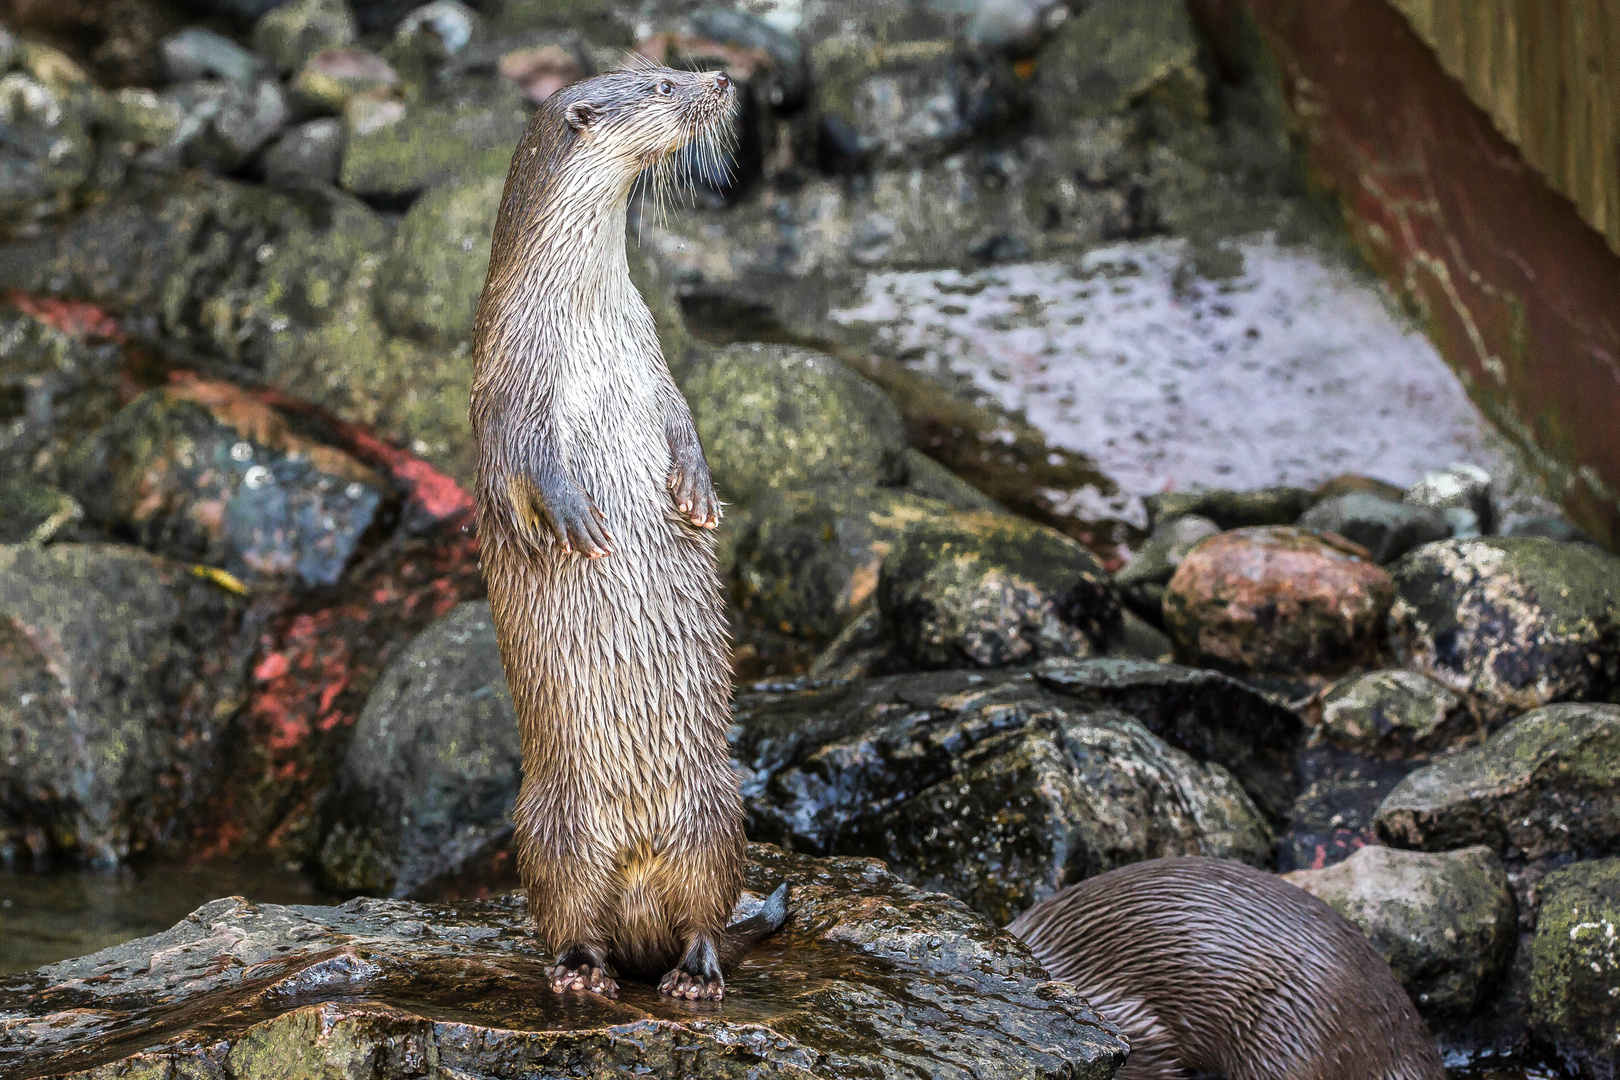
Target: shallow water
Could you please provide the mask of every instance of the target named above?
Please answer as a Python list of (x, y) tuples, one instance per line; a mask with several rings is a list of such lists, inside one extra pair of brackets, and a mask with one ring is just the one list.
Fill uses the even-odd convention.
[(327, 903), (334, 899), (320, 891), (306, 875), (270, 867), (231, 863), (193, 867), (163, 864), (105, 870), (69, 870), (41, 873), (0, 870), (0, 973), (21, 971), (96, 951), (138, 937), (168, 929), (205, 902), (222, 896), (241, 895), (256, 901), (279, 903)]
[(1453, 462), (1477, 463), (1499, 478), (1515, 470), (1503, 440), (1491, 429), (1427, 338), (1389, 303), (1376, 284), (1316, 249), (1283, 247), (1261, 235), (1233, 242), (1222, 251), (1218, 268), (1202, 267), (1186, 241), (1159, 239), (1100, 247), (1077, 261), (1002, 265), (966, 273), (955, 270), (874, 273), (866, 280), (864, 303), (830, 314), (844, 327), (869, 330), (914, 369), (961, 380), (1032, 422), (1053, 446), (1087, 455), (1121, 490), (1064, 512), (1145, 523), (1142, 496), (1197, 484), (1244, 489), (1282, 483), (1309, 486), (1350, 471), (1404, 485)]

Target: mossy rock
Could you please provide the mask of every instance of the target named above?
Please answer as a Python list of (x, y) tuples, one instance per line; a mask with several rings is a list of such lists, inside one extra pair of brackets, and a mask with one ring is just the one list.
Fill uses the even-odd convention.
[(267, 59), (285, 74), (299, 70), (314, 55), (326, 49), (345, 46), (354, 41), (358, 33), (358, 26), (353, 14), (344, 0), (286, 0), (262, 16), (255, 25), (252, 34), (253, 52)]
[(408, 104), (360, 98), (351, 101), (345, 112), (346, 143), (338, 182), (344, 189), (366, 196), (402, 196), (451, 180), (506, 175), (514, 151), (530, 120), (532, 109), (516, 89), (504, 80), (494, 80), (457, 100), (417, 100)]
[(1052, 41), (1041, 51), (1032, 95), (1040, 117), (1050, 130), (1062, 130), (1076, 119), (1119, 112), (1144, 100), (1159, 103), (1175, 114), (1198, 122), (1208, 114), (1207, 83), (1201, 62), (1199, 37), (1183, 0), (1103, 0), (1063, 23)]
[(452, 183), (430, 190), (414, 203), (395, 233), (392, 252), (381, 270), (378, 304), (388, 328), (431, 344), (446, 345), (471, 339), (479, 296), (488, 272), (492, 235), (505, 183), (504, 174), (492, 174)]
[(70, 495), (59, 489), (24, 476), (8, 476), (0, 479), (0, 544), (50, 542), (63, 528), (82, 517), (82, 508)]
[(1586, 1064), (1589, 1076), (1611, 1077), (1620, 1041), (1620, 857), (1580, 862), (1549, 875), (1540, 885), (1541, 906), (1532, 948), (1531, 991), (1531, 1024), (1536, 1033), (1572, 1063)]
[(1483, 843), (1509, 859), (1538, 859), (1553, 856), (1592, 857), (1620, 852), (1620, 706), (1564, 703), (1526, 713), (1490, 738), (1484, 745), (1464, 750), (1408, 775), (1386, 796), (1377, 813), (1376, 828), (1390, 843), (1434, 852)]
[(1398, 594), (1389, 619), (1390, 643), (1400, 664), (1418, 670), (1469, 699), (1490, 725), (1499, 725), (1513, 715), (1558, 701), (1608, 701), (1620, 694), (1620, 560), (1592, 546), (1564, 544), (1538, 537), (1491, 537), (1433, 543), (1414, 551), (1390, 567)]
[(752, 343), (735, 345), (692, 357), (681, 372), (680, 385), (689, 402), (721, 499), (746, 505), (771, 492), (799, 491), (821, 484), (894, 485), (904, 482), (907, 467), (905, 429), (898, 411), (881, 390), (833, 358), (808, 349)]

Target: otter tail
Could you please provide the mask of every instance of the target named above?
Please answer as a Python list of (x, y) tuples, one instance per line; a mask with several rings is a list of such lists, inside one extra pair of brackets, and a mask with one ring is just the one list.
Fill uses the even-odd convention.
[(726, 928), (719, 946), (722, 965), (728, 968), (762, 940), (780, 930), (791, 912), (788, 906), (789, 887), (785, 882), (769, 895), (758, 912), (748, 918), (732, 924)]

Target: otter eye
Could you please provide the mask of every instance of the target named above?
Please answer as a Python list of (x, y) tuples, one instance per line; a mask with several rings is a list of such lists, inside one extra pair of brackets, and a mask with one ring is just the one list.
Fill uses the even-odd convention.
[(663, 96), (671, 96), (673, 92), (673, 86), (667, 79), (659, 83), (656, 88), (658, 93)]

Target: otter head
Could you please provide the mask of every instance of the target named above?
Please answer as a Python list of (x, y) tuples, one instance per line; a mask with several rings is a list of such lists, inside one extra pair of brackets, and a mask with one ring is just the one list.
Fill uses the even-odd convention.
[(689, 146), (715, 166), (720, 165), (730, 133), (730, 120), (738, 98), (733, 81), (723, 72), (682, 71), (633, 61), (632, 66), (573, 84), (548, 98), (543, 107), (554, 112), (557, 136), (567, 144), (568, 173), (606, 188), (613, 198), (626, 196), (637, 178), (647, 172), (667, 182), (683, 179), (671, 173), (683, 162), (690, 168), (691, 157), (679, 153)]

